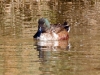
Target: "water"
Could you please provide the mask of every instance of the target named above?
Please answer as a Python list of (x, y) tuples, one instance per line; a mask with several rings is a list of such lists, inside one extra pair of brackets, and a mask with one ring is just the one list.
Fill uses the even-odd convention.
[[(100, 29), (100, 4), (99, 0), (90, 1), (84, 0), (85, 1), (79, 0), (80, 1), (69, 0), (61, 1), (63, 0), (49, 1), (42, 1), (36, 0), (38, 1), (33, 0), (29, 2), (28, 0), (27, 1), (21, 0), (19, 3), (19, 0), (10, 0), (12, 1), (7, 0), (5, 1), (0, 1), (0, 75), (85, 75), (99, 75), (100, 73), (100, 33), (99, 35)], [(69, 40), (63, 41), (37, 41), (33, 39), (33, 36), (37, 30), (37, 22), (40, 17), (44, 17), (48, 18), (51, 23), (63, 23), (66, 19), (71, 26), (71, 30), (69, 34)]]

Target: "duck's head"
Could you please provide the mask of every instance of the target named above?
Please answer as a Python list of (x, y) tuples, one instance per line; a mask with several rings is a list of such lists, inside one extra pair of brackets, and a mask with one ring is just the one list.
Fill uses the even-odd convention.
[(48, 20), (49, 19), (44, 18), (40, 18), (38, 21), (38, 29), (39, 31), (40, 27), (42, 32), (46, 32), (46, 29), (47, 31), (50, 27), (50, 24)]

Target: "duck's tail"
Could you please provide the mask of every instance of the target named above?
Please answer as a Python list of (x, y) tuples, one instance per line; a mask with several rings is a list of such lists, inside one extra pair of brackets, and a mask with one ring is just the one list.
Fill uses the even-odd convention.
[(70, 27), (67, 22), (63, 22), (65, 23), (63, 24), (65, 29), (69, 32), (70, 31)]

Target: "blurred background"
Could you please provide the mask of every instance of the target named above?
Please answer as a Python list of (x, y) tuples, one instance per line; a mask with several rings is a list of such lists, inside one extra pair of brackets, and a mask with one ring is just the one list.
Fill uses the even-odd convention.
[[(30, 37), (35, 33), (34, 29), (37, 28), (37, 20), (42, 17), (49, 18), (47, 19), (51, 22), (49, 23), (62, 23), (66, 20), (70, 24), (73, 26), (77, 25), (81, 26), (86, 25), (93, 25), (93, 26), (99, 22), (99, 1), (97, 0), (93, 0), (89, 1), (85, 0), (0, 0), (0, 32), (1, 35), (0, 36), (9, 36), (10, 34), (10, 37)], [(99, 28), (96, 26), (95, 26), (95, 27)]]

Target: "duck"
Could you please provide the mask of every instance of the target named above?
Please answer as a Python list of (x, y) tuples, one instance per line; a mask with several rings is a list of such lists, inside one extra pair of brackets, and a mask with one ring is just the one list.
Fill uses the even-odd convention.
[(62, 24), (58, 23), (60, 24), (50, 24), (50, 23), (47, 18), (40, 18), (38, 21), (38, 29), (34, 36), (33, 37), (34, 39), (41, 40), (49, 41), (50, 40), (68, 40), (69, 36), (70, 27), (66, 21)]

